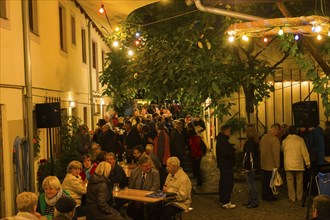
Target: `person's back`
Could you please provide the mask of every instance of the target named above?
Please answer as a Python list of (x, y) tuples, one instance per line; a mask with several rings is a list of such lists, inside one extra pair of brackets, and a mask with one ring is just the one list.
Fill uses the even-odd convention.
[(31, 220), (35, 219), (36, 220), (40, 218), (40, 214), (36, 212), (37, 202), (38, 202), (38, 198), (36, 194), (32, 192), (23, 192), (16, 196), (16, 202), (17, 208), (19, 211), (16, 216), (6, 218), (4, 219), (11, 220)]
[(260, 144), (260, 154), (262, 174), (262, 199), (266, 201), (273, 201), (277, 200), (277, 196), (274, 195), (270, 187), (270, 181), (272, 177), (272, 173), (274, 168), (279, 168), (280, 166), (280, 141), (277, 136), (279, 134), (280, 126), (280, 125), (276, 123), (271, 126), (271, 127), (268, 133), (264, 135), (261, 139)]
[(261, 169), (269, 171), (273, 171), (273, 168), (278, 168), (280, 164), (280, 142), (278, 138), (273, 134), (271, 133), (267, 133), (261, 138), (260, 145)]

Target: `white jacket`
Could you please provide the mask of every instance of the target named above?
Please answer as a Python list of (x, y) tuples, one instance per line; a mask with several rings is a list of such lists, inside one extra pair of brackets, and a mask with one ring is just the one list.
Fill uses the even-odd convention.
[(284, 167), (286, 171), (304, 171), (305, 169), (305, 165), (310, 165), (310, 159), (308, 151), (305, 143), (303, 139), (297, 135), (293, 134), (289, 135), (283, 140), (281, 148), (283, 152), (284, 156)]
[(67, 173), (65, 179), (64, 179), (62, 184), (62, 188), (68, 192), (72, 198), (76, 201), (78, 207), (79, 206), (81, 205), (81, 198), (83, 194), (86, 194), (87, 190), (87, 189), (80, 176), (77, 177), (71, 174), (72, 173)]

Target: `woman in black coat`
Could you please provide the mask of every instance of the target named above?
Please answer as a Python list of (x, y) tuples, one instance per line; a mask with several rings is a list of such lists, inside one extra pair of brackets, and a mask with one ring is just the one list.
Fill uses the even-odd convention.
[(101, 162), (97, 167), (94, 174), (92, 176), (89, 181), (87, 189), (87, 195), (86, 204), (87, 208), (86, 213), (87, 220), (122, 220), (124, 219), (117, 210), (113, 208), (113, 197), (109, 179), (108, 179), (111, 169), (111, 165), (106, 162)]

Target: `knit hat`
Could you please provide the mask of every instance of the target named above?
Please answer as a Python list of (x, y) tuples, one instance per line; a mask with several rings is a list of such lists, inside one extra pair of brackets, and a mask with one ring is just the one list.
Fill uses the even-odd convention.
[(68, 213), (74, 210), (74, 209), (76, 205), (76, 203), (74, 199), (70, 197), (62, 197), (60, 198), (59, 198), (55, 205), (56, 210), (57, 210), (62, 213)]

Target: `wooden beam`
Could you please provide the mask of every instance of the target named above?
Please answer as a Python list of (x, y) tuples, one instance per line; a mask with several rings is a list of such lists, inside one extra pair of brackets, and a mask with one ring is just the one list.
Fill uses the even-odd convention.
[[(304, 48), (305, 46), (312, 56), (320, 66), (325, 73), (326, 75), (330, 75), (330, 67), (324, 60), (320, 55), (316, 49), (313, 45), (313, 42), (308, 38), (304, 36), (301, 36), (300, 38)], [(292, 17), (291, 13), (290, 13), (286, 7), (283, 2), (277, 2), (276, 4), (277, 6), (285, 17)]]

